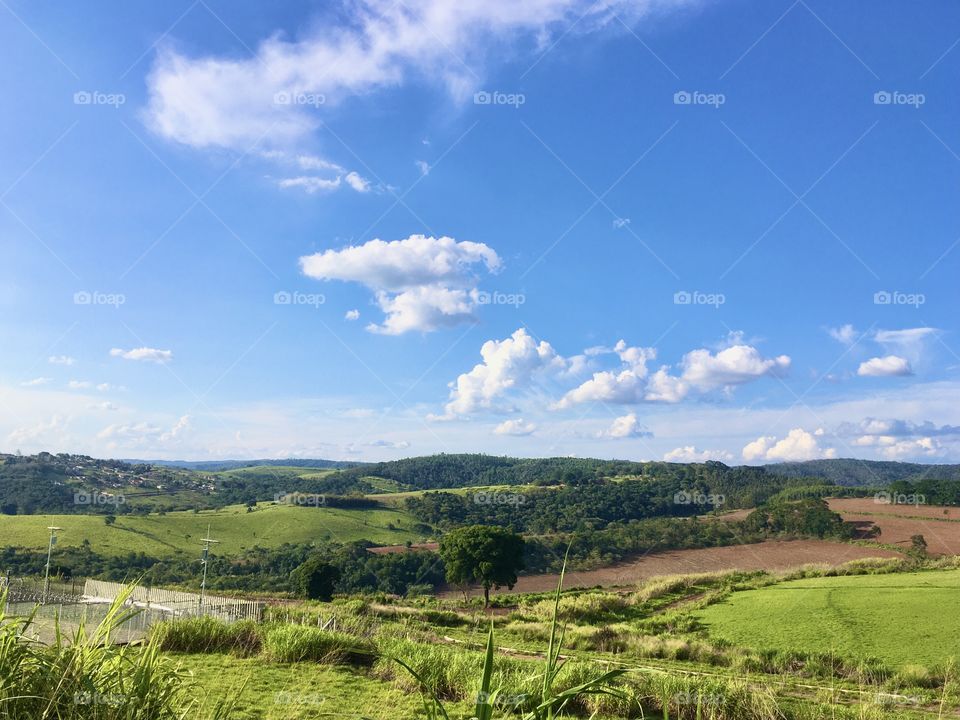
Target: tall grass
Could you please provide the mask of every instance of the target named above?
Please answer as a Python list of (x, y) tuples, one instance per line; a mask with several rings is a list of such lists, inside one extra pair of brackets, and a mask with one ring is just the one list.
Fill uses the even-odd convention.
[(130, 592), (119, 595), (101, 622), (89, 631), (82, 623), (70, 637), (65, 636), (56, 623), (52, 644), (44, 645), (26, 638), (25, 633), (34, 621), (33, 616), (22, 618), (8, 616), (5, 611), (6, 597), (0, 594), (0, 717), (11, 720), (154, 720), (218, 719), (228, 717), (230, 706), (222, 704), (206, 709), (195, 699), (197, 695), (189, 677), (171, 660), (162, 656), (156, 644), (143, 647), (119, 646), (111, 642), (111, 634), (136, 612), (123, 608)]

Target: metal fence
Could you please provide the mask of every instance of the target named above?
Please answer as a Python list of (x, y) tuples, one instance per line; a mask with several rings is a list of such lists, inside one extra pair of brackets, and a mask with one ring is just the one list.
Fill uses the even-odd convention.
[[(128, 602), (136, 606), (176, 616), (212, 616), (228, 621), (234, 621), (244, 619), (261, 620), (266, 606), (265, 602), (244, 600), (213, 595), (205, 595), (201, 598), (200, 594), (140, 586), (133, 586)], [(87, 602), (110, 602), (129, 586), (118, 583), (95, 580), (86, 580), (83, 593)]]

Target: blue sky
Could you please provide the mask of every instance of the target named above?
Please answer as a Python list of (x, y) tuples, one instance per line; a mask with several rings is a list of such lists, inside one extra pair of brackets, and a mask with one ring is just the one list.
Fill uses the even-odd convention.
[(860, 2), (707, 0), (476, 2), (255, 3), (202, 0), (145, 7), (101, 3), (96, 9), (7, 0), (0, 6), (0, 149), (0, 332), (0, 449), (78, 451), (101, 456), (164, 458), (303, 456), (369, 460), (445, 451), (762, 463), (829, 456), (960, 462), (958, 302), (960, 138), (957, 131), (960, 9), (955, 3)]

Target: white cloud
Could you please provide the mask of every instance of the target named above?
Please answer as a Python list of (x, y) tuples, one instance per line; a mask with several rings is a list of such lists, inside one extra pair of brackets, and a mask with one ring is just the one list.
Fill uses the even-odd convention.
[(69, 366), (73, 365), (76, 361), (73, 357), (65, 355), (61, 355), (57, 356), (51, 356), (47, 359), (49, 363), (54, 364)]
[(537, 45), (544, 48), (552, 34), (587, 30), (609, 23), (616, 31), (650, 13), (694, 4), (693, 0), (617, 0), (595, 4), (587, 0), (538, 0), (520, 3), (511, 0), (459, 3), (436, 0), (395, 3), (384, 0), (358, 0), (351, 8), (351, 24), (327, 25), (293, 42), (276, 33), (261, 42), (253, 57), (189, 57), (167, 46), (161, 50), (147, 78), (148, 96), (147, 121), (154, 131), (167, 138), (199, 148), (210, 147), (247, 148), (260, 141), (274, 148), (299, 144), (321, 123), (322, 109), (335, 106), (347, 97), (403, 84), (410, 75), (440, 80), (456, 99), (468, 97), (476, 88), (487, 47), (504, 48)]
[(726, 451), (699, 450), (693, 445), (676, 448), (664, 454), (663, 460), (667, 462), (686, 463), (702, 463), (708, 461), (730, 462), (734, 459), (732, 454)]
[(794, 428), (783, 438), (778, 440), (775, 436), (763, 436), (747, 444), (743, 449), (742, 454), (744, 459), (749, 462), (757, 460), (776, 461), (801, 461), (836, 457), (836, 450), (832, 448), (821, 448), (819, 438), (824, 435), (823, 429), (819, 429), (812, 433), (800, 428)]
[(50, 383), (53, 379), (46, 377), (38, 377), (33, 379), (21, 382), (20, 385), (24, 387), (35, 387), (45, 385)]
[(774, 358), (763, 358), (755, 347), (747, 345), (735, 345), (713, 354), (705, 349), (694, 350), (684, 356), (682, 363), (682, 377), (685, 382), (706, 390), (743, 384), (764, 376), (780, 376), (786, 373), (791, 364), (791, 359), (784, 354)]
[(341, 180), (340, 176), (330, 179), (313, 176), (298, 176), (294, 177), (280, 179), (277, 184), (281, 189), (297, 188), (301, 189), (310, 194), (321, 192), (333, 191), (339, 188), (341, 184)]
[(112, 424), (102, 429), (97, 435), (98, 439), (107, 441), (106, 447), (111, 449), (120, 448), (152, 447), (169, 444), (178, 439), (190, 427), (191, 419), (187, 414), (178, 419), (174, 425), (166, 430), (150, 422), (142, 422), (129, 424), (119, 423)]
[(354, 171), (352, 171), (347, 173), (344, 177), (345, 182), (354, 190), (361, 193), (365, 193), (369, 191), (371, 187), (371, 182)]
[[(670, 375), (669, 366), (663, 366), (650, 377), (645, 364), (656, 357), (656, 350), (652, 348), (628, 347), (622, 340), (611, 350), (620, 356), (622, 367), (617, 371), (603, 371), (595, 373), (592, 378), (566, 394), (553, 408), (560, 409), (587, 402), (602, 402), (624, 404), (647, 402), (677, 403), (684, 399), (693, 388), (705, 393), (720, 388), (731, 388), (765, 376), (780, 376), (789, 369), (792, 360), (783, 354), (775, 358), (763, 358), (757, 349), (750, 345), (736, 344), (713, 353), (707, 349), (697, 349), (686, 354), (681, 361), (681, 375)], [(588, 349), (586, 355), (594, 357), (607, 353), (608, 349), (600, 346)]]
[(615, 418), (611, 425), (605, 433), (605, 436), (619, 439), (640, 437), (650, 435), (640, 424), (635, 413), (629, 413), (629, 414)]
[(406, 239), (387, 242), (376, 238), (362, 245), (320, 252), (300, 258), (301, 268), (305, 275), (318, 280), (337, 280), (361, 283), (374, 291), (377, 303), (386, 316), (382, 324), (371, 323), (366, 329), (383, 334), (396, 335), (411, 331), (429, 332), (475, 319), (477, 279), (472, 269), (478, 266), (492, 272), (499, 271), (501, 261), (496, 252), (486, 244), (467, 241), (457, 241), (449, 237), (434, 238), (421, 235), (412, 235)]
[(360, 314), (359, 310), (355, 309), (351, 309), (346, 312), (343, 318), (348, 321), (355, 321), (360, 318)]
[(521, 418), (504, 421), (496, 426), (493, 431), (495, 435), (524, 436), (528, 436), (534, 433), (538, 427), (534, 424), (526, 422)]
[(901, 376), (913, 374), (909, 361), (904, 358), (893, 355), (889, 355), (884, 357), (878, 357), (872, 358), (860, 364), (857, 372), (858, 376), (873, 377)]
[(830, 336), (839, 342), (845, 345), (851, 345), (857, 338), (858, 334), (853, 325), (851, 324), (846, 324), (838, 328), (828, 328), (828, 332)]
[(47, 421), (31, 426), (18, 428), (10, 432), (7, 439), (10, 444), (15, 446), (26, 443), (53, 448), (55, 442), (59, 441), (68, 421), (63, 416), (55, 414)]
[(521, 327), (505, 340), (488, 340), (481, 348), (480, 354), (483, 360), (470, 371), (459, 376), (455, 383), (451, 383), (450, 399), (445, 408), (445, 415), (430, 419), (448, 419), (492, 408), (509, 392), (525, 389), (531, 380), (540, 374), (559, 373), (567, 369), (567, 363), (545, 340), (538, 343)]
[(929, 327), (919, 327), (896, 330), (878, 330), (874, 335), (874, 340), (881, 345), (890, 353), (905, 358), (915, 365), (921, 363), (930, 340), (934, 338), (939, 331), (935, 328)]
[(146, 361), (161, 363), (171, 362), (173, 355), (171, 350), (163, 350), (146, 347), (142, 347), (129, 350), (125, 350), (118, 348), (111, 349), (109, 354), (113, 357), (120, 357), (127, 360)]

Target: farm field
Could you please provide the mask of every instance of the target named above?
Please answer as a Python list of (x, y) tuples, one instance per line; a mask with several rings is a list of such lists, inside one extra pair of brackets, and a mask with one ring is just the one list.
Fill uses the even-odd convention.
[(874, 656), (898, 666), (915, 665), (933, 666), (960, 657), (960, 615), (956, 611), (960, 594), (960, 570), (814, 578), (786, 582), (761, 589), (736, 592), (725, 601), (694, 613), (706, 627), (710, 637), (757, 649), (799, 650), (836, 653), (845, 656)]
[(829, 504), (831, 509), (841, 514), (844, 520), (859, 523), (865, 526), (874, 524), (880, 527), (882, 534), (875, 540), (888, 545), (909, 546), (911, 535), (922, 534), (927, 543), (929, 553), (937, 555), (951, 555), (960, 554), (960, 508), (922, 505), (888, 505), (875, 503), (871, 498), (830, 499)]
[(79, 546), (87, 539), (94, 550), (106, 555), (116, 555), (136, 551), (161, 558), (181, 551), (196, 553), (209, 527), (212, 536), (220, 541), (218, 553), (230, 556), (252, 547), (276, 547), (286, 543), (309, 543), (323, 538), (345, 543), (363, 539), (380, 544), (400, 544), (421, 539), (412, 529), (415, 521), (411, 516), (397, 509), (351, 509), (302, 507), (261, 503), (250, 513), (245, 506), (230, 506), (216, 510), (144, 515), (119, 515), (112, 526), (106, 525), (102, 515), (36, 515), (4, 516), (0, 522), (0, 545), (45, 550), (48, 542), (48, 526), (54, 525), (63, 528), (58, 534), (58, 544), (62, 546)]
[[(755, 544), (653, 553), (634, 561), (600, 569), (584, 571), (567, 571), (565, 583), (567, 587), (611, 587), (632, 585), (655, 576), (736, 570), (758, 570), (779, 571), (807, 564), (823, 564), (836, 565), (863, 558), (885, 558), (898, 557), (897, 553), (889, 550), (821, 540), (794, 540), (790, 541), (769, 541)], [(521, 576), (512, 592), (502, 588), (501, 592), (525, 593), (550, 591), (556, 587), (559, 576), (552, 573)], [(449, 596), (459, 594), (454, 591), (446, 591)]]

